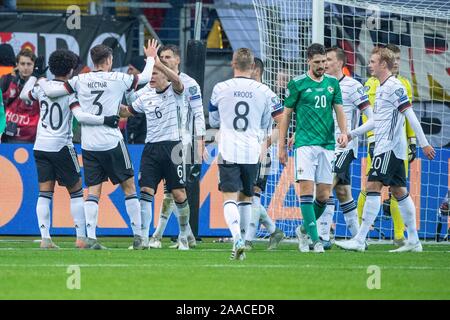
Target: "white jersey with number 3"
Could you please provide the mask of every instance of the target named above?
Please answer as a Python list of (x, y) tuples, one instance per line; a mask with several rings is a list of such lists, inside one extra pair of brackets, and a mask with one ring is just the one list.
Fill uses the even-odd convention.
[[(34, 101), (38, 100), (40, 105), (40, 118), (37, 129), (37, 134), (33, 150), (36, 150), (50, 152), (57, 152), (66, 146), (73, 146), (72, 139), (72, 125), (73, 115), (71, 111), (72, 108), (79, 107), (79, 104), (75, 94), (67, 95), (52, 99), (46, 96), (43, 90), (37, 85), (29, 92), (29, 98)], [(62, 81), (54, 80), (49, 83), (52, 85), (61, 85)]]
[[(129, 90), (135, 89), (138, 80), (137, 76), (130, 75), (118, 72), (111, 72), (96, 71), (76, 76), (69, 80), (66, 88), (70, 93), (76, 91), (82, 111), (92, 114), (105, 116), (118, 115), (120, 106), (124, 93)], [(82, 125), (82, 149), (92, 151), (104, 151), (114, 149), (123, 138), (119, 128), (113, 128), (106, 126), (98, 126)]]
[(235, 163), (242, 164), (257, 164), (261, 150), (261, 143), (270, 130), (271, 118), (273, 113), (283, 109), (279, 99), (276, 94), (265, 85), (249, 78), (237, 77), (226, 81), (216, 84), (213, 90), (209, 107), (210, 113), (210, 124), (214, 127), (220, 127), (219, 148), (219, 152), (224, 160)]
[(404, 131), (405, 116), (403, 112), (412, 106), (411, 105), (405, 88), (399, 80), (393, 76), (391, 76), (376, 89), (376, 98), (374, 106), (374, 120), (375, 126), (374, 130), (375, 140), (375, 147), (374, 154), (378, 155), (392, 150), (397, 158), (407, 160), (407, 143)]

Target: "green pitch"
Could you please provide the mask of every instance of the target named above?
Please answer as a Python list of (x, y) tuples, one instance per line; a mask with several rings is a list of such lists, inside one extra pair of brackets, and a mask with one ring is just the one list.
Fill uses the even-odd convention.
[[(450, 245), (424, 245), (424, 253), (393, 254), (386, 251), (394, 247), (389, 245), (372, 245), (366, 253), (345, 252), (335, 247), (324, 254), (300, 254), (295, 243), (283, 243), (277, 251), (266, 251), (266, 243), (257, 243), (254, 250), (247, 253), (246, 261), (229, 261), (231, 243), (217, 243), (207, 240), (194, 249), (184, 252), (168, 248), (169, 241), (163, 243), (164, 248), (141, 251), (130, 251), (126, 249), (131, 242), (130, 238), (114, 238), (100, 239), (110, 250), (101, 251), (73, 250), (73, 238), (54, 238), (55, 243), (61, 246), (60, 250), (51, 251), (38, 249), (39, 245), (29, 238), (0, 238), (0, 299), (450, 299)], [(79, 266), (80, 274), (80, 289), (67, 289), (74, 275), (68, 267), (72, 265)], [(368, 289), (367, 284), (376, 284), (373, 272), (368, 273), (368, 266), (377, 265), (380, 271), (380, 289)]]

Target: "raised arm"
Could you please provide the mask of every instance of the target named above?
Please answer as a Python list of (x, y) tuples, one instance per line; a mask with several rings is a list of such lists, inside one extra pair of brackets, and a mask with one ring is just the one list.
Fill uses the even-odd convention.
[(32, 76), (30, 76), (30, 77), (25, 84), (20, 94), (20, 99), (27, 102), (32, 102), (33, 99), (32, 98), (30, 95), (36, 83), (37, 79), (36, 77)]
[(137, 75), (138, 81), (137, 79), (137, 84), (144, 84), (149, 82), (150, 81), (153, 70), (153, 68), (155, 64), (155, 57), (157, 57), (157, 54), (159, 47), (156, 39), (151, 39), (153, 40), (148, 40), (147, 47), (144, 46), (144, 52), (147, 58), (146, 60), (146, 64), (142, 73), (141, 73)]
[(172, 70), (163, 64), (157, 56), (155, 59), (155, 67), (159, 69), (168, 79), (172, 84), (174, 91), (179, 94), (183, 93), (184, 89), (184, 86), (182, 82), (177, 73)]

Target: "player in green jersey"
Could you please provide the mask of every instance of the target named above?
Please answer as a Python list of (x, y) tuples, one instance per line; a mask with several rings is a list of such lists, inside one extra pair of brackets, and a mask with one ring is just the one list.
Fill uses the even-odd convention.
[[(295, 150), (294, 156), (295, 166), (295, 179), (300, 185), (300, 206), (304, 222), (302, 226), (296, 229), (296, 233), (299, 239), (299, 251), (304, 252), (309, 252), (309, 236), (313, 242), (314, 252), (324, 252), (322, 243), (320, 242), (317, 230), (316, 221), (325, 210), (330, 193), (333, 180), (332, 169), (332, 163), (334, 159), (335, 138), (333, 112), (334, 108), (341, 133), (336, 141), (344, 148), (347, 144), (347, 134), (346, 119), (343, 109), (341, 91), (338, 80), (334, 77), (325, 74), (326, 53), (324, 45), (314, 43), (307, 50), (307, 54), (309, 69), (307, 73), (295, 78), (288, 83), (283, 118), (280, 124), (279, 155), (281, 164), (286, 165), (288, 161), (286, 146), (286, 136), (293, 111), (296, 115)], [(315, 201), (313, 196), (315, 186)]]

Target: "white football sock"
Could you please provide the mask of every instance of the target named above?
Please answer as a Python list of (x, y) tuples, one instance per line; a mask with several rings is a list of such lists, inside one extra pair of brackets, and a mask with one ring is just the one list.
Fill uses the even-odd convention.
[(148, 240), (149, 236), (150, 227), (152, 219), (152, 210), (153, 196), (148, 193), (144, 191), (141, 191), (140, 201), (141, 209), (141, 221), (142, 225), (141, 236), (143, 237), (144, 241), (144, 242)]
[(134, 235), (138, 235), (141, 236), (142, 225), (141, 218), (141, 210), (140, 203), (138, 199), (136, 194), (131, 194), (133, 195), (126, 196), (125, 199), (125, 204), (127, 213), (130, 219), (131, 229), (132, 227), (133, 233)]
[(73, 218), (76, 231), (76, 236), (79, 238), (86, 238), (86, 221), (84, 209), (83, 191), (81, 189), (70, 194), (70, 203), (71, 213)]
[(243, 201), (238, 203), (238, 208), (240, 216), (240, 220), (241, 238), (245, 238), (245, 234), (249, 224), (252, 212), (252, 203), (250, 202)]
[(178, 215), (178, 221), (180, 232), (180, 236), (183, 237), (187, 237), (189, 233), (188, 224), (189, 226), (190, 209), (189, 204), (187, 198), (184, 202), (180, 203), (175, 202), (176, 207)]
[(36, 211), (38, 220), (39, 228), (42, 238), (50, 238), (50, 232), (49, 234), (50, 224), (50, 206), (53, 196), (53, 192), (49, 191), (50, 192), (39, 192), (39, 195), (36, 207)]
[(327, 206), (323, 213), (316, 222), (318, 227), (318, 233), (320, 237), (321, 238), (326, 241), (330, 241), (330, 236), (331, 226), (333, 219), (335, 209), (334, 198), (335, 197), (330, 197), (327, 202)]
[(163, 235), (169, 219), (172, 212), (175, 211), (176, 214), (178, 210), (175, 210), (175, 204), (171, 193), (165, 193), (164, 196), (163, 202), (161, 208), (157, 227), (153, 235), (154, 238), (161, 239)]
[(86, 224), (87, 234), (88, 238), (95, 239), (96, 239), (96, 228), (98, 220), (98, 204), (99, 198), (95, 195), (88, 195), (88, 196), (84, 204), (84, 208), (86, 219)]
[(266, 208), (261, 204), (260, 203), (259, 211), (260, 217), (260, 221), (264, 226), (271, 235), (276, 230), (276, 226), (272, 219), (268, 215)]
[(407, 194), (399, 199), (397, 199), (400, 212), (403, 218), (404, 223), (407, 228), (408, 237), (408, 241), (413, 244), (419, 241), (416, 223), (416, 212), (414, 202), (408, 192)]
[(259, 201), (254, 201), (256, 200), (254, 198), (259, 198), (255, 196), (253, 198), (253, 205), (251, 207), (251, 216), (249, 222), (248, 229), (245, 234), (245, 240), (248, 241), (253, 241), (256, 235), (259, 224), (260, 215), (260, 211), (259, 206), (260, 206)]
[(363, 211), (362, 222), (358, 232), (354, 239), (361, 243), (365, 241), (370, 229), (374, 222), (379, 212), (381, 204), (381, 196), (379, 192), (367, 192), (366, 200)]
[(232, 235), (234, 242), (235, 244), (237, 240), (241, 239), (240, 222), (240, 215), (237, 204), (235, 201), (230, 200), (225, 202), (224, 203), (224, 214), (225, 220)]
[(358, 233), (359, 225), (358, 220), (357, 209), (357, 205), (353, 199), (350, 200), (340, 205), (340, 206), (343, 212), (344, 218), (345, 221), (348, 229), (349, 229), (352, 236), (353, 238)]

